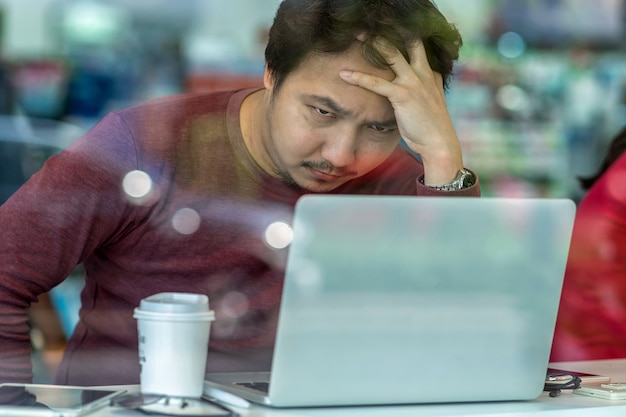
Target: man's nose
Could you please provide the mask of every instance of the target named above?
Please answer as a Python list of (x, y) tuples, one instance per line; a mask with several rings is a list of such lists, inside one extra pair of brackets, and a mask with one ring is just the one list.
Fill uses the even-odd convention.
[(344, 131), (336, 132), (337, 134), (329, 137), (324, 144), (320, 155), (326, 160), (332, 163), (336, 167), (346, 167), (352, 164), (355, 159), (357, 151), (357, 137), (355, 133), (347, 130)]

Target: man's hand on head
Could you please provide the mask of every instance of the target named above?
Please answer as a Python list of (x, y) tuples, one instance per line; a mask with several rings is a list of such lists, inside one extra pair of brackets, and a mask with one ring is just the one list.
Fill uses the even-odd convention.
[(398, 49), (382, 41), (377, 41), (374, 46), (385, 59), (395, 74), (395, 78), (389, 81), (380, 77), (346, 68), (339, 73), (342, 79), (350, 84), (362, 87), (387, 98), (393, 107), (399, 131), (409, 148), (420, 155), (424, 164), (425, 171), (424, 184), (429, 185), (440, 185), (449, 183), (454, 180), (463, 165), (461, 147), (449, 113), (447, 109), (442, 75), (432, 70), (428, 62), (423, 42), (417, 41), (409, 47), (410, 64)]

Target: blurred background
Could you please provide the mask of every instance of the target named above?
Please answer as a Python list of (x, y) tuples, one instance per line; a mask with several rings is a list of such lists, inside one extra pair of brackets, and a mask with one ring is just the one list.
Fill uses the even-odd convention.
[[(581, 194), (575, 177), (593, 173), (609, 140), (625, 122), (626, 64), (625, 0), (471, 0), (461, 4), (454, 0), (436, 0), (438, 7), (458, 26), (466, 41), (447, 100), (465, 150), (466, 164), (481, 175), (485, 195), (566, 196), (577, 199)], [(0, 80), (0, 113), (55, 120), (87, 129), (108, 111), (154, 97), (188, 91), (201, 91), (259, 84), (263, 68), (263, 53), (267, 32), (279, 0), (0, 0)], [(73, 132), (64, 124), (66, 139)]]
[[(205, 91), (260, 85), (263, 71), (263, 53), (268, 30), (280, 0), (0, 0), (0, 204), (36, 170), (48, 156), (61, 150), (97, 122), (105, 113), (154, 97), (190, 91)], [(626, 0), (435, 0), (439, 8), (461, 30), (465, 43), (448, 94), (448, 105), (464, 149), (465, 164), (480, 174), (484, 196), (567, 197), (578, 201), (583, 194), (576, 177), (594, 174), (612, 138), (626, 124)], [(76, 321), (78, 278), (39, 302), (40, 306), (52, 305), (59, 314), (59, 321), (44, 308), (33, 310), (35, 350), (59, 351)], [(44, 359), (39, 381), (45, 381), (55, 360)]]

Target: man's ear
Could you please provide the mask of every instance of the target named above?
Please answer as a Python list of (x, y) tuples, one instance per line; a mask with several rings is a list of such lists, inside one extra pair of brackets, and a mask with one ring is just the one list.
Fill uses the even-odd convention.
[(274, 85), (273, 77), (268, 69), (267, 64), (266, 64), (264, 68), (263, 82), (264, 86), (266, 89), (271, 91), (273, 89)]

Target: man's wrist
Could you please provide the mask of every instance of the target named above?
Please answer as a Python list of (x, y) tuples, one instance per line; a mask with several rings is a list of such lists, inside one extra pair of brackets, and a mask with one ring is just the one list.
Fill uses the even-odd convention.
[[(433, 185), (435, 186), (427, 185), (427, 186), (432, 189), (444, 191), (455, 191), (470, 187), (476, 183), (476, 177), (469, 169), (463, 168), (458, 171), (456, 178), (450, 183), (442, 185)], [(421, 184), (424, 184), (424, 179), (422, 176), (419, 180)]]

